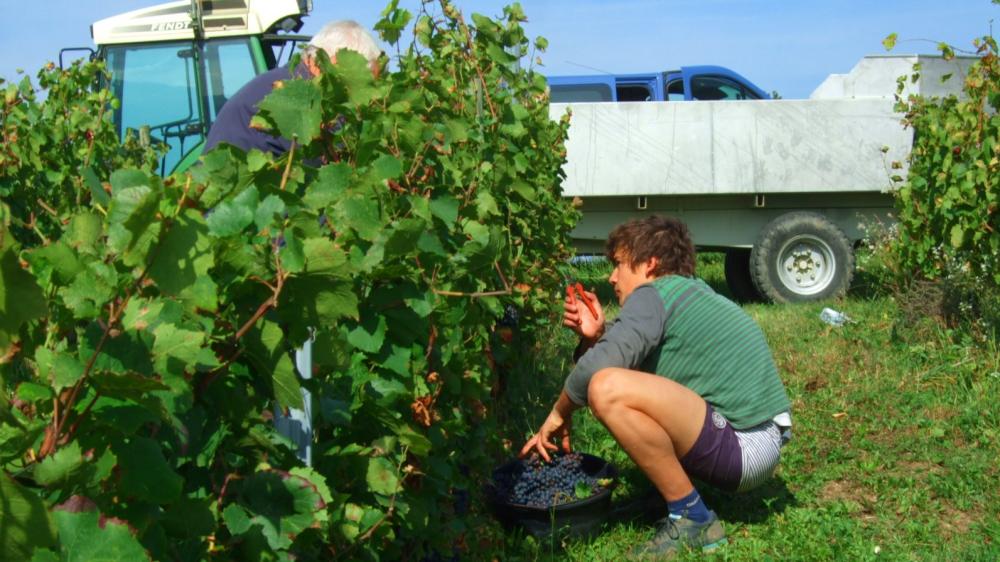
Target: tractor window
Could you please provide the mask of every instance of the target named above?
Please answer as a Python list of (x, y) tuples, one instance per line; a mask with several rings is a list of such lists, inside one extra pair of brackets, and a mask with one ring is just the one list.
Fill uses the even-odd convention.
[(249, 41), (248, 39), (234, 39), (230, 40), (212, 41), (206, 46), (206, 56), (208, 75), (210, 119), (214, 121), (217, 114), (228, 99), (257, 74)]
[(148, 125), (154, 141), (167, 143), (169, 150), (161, 163), (161, 174), (169, 173), (188, 151), (203, 139), (203, 123), (197, 97), (194, 48), (191, 43), (176, 42), (151, 45), (109, 47), (107, 59), (113, 74), (112, 89), (121, 104), (115, 115), (120, 134), (129, 129), (137, 130)]

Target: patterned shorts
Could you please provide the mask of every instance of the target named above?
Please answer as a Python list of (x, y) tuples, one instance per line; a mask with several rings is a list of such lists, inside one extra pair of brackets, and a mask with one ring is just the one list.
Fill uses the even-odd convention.
[(771, 420), (746, 430), (735, 430), (724, 416), (714, 410), (711, 405), (707, 405), (705, 422), (696, 443), (680, 461), (682, 466), (689, 475), (728, 491), (748, 491), (761, 485), (772, 475), (780, 460), (780, 450), (785, 440), (781, 428)]

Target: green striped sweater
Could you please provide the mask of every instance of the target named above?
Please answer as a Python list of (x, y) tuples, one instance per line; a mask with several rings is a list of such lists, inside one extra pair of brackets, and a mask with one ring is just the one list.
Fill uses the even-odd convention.
[(587, 403), (587, 386), (594, 373), (605, 367), (620, 367), (659, 374), (681, 384), (697, 393), (728, 419), (736, 430), (752, 427), (790, 410), (790, 404), (762, 331), (738, 305), (719, 295), (699, 279), (668, 275), (636, 288), (625, 302), (619, 315), (598, 343), (584, 354), (566, 380), (565, 389), (572, 401), (582, 405)]

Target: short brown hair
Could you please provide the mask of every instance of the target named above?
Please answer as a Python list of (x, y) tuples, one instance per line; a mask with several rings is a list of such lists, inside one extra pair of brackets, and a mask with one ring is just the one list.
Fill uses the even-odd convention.
[(660, 261), (652, 273), (657, 276), (670, 274), (693, 277), (695, 273), (695, 251), (688, 228), (681, 220), (671, 217), (655, 215), (644, 218), (631, 220), (616, 226), (609, 235), (606, 245), (606, 256), (616, 265), (619, 259), (627, 259), (630, 266), (634, 268), (654, 257)]

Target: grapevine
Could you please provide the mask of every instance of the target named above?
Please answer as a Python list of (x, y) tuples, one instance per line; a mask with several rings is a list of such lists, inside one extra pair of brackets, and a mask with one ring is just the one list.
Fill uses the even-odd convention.
[[(67, 556), (73, 544), (93, 545), (77, 557), (131, 560), (399, 558), (404, 553), (454, 552), (467, 531), (481, 527), (482, 510), (459, 514), (453, 497), (460, 490), (479, 490), (500, 449), (492, 407), (499, 378), (492, 360), (493, 346), (514, 346), (554, 319), (576, 214), (560, 193), (568, 117), (551, 121), (544, 77), (518, 62), (545, 42), (531, 44), (520, 25), (526, 17), (515, 3), (498, 20), (475, 14), (468, 19), (451, 2), (425, 3), (416, 17), (391, 2), (376, 27), (397, 54), (388, 72), (376, 81), (363, 58), (345, 50), (313, 80), (291, 80), (262, 102), (254, 125), (293, 140), (294, 150), (281, 157), (223, 147), (211, 151), (192, 172), (160, 179), (152, 173), (155, 150), (115, 138), (104, 107), (118, 103), (104, 90), (81, 97), (80, 114), (92, 117), (90, 135), (38, 127), (31, 136), (22, 127), (31, 116), (31, 84), (6, 89), (3, 129), (6, 138), (0, 212), (0, 393), (0, 492), (26, 508), (0, 514), (2, 527), (32, 530), (6, 542), (0, 559)], [(314, 463), (304, 467), (272, 422), (276, 410), (304, 407), (302, 389), (310, 390), (314, 417)], [(85, 65), (67, 74), (43, 74), (51, 89), (92, 84), (98, 68)], [(293, 350), (313, 339), (313, 374), (307, 381), (296, 373)], [(30, 160), (24, 141), (60, 147), (51, 160)], [(506, 310), (520, 337), (496, 338), (496, 327)], [(40, 112), (59, 113), (71, 102), (51, 92)], [(28, 181), (39, 170), (52, 172), (48, 181)], [(402, 38), (412, 21), (413, 40)]]

